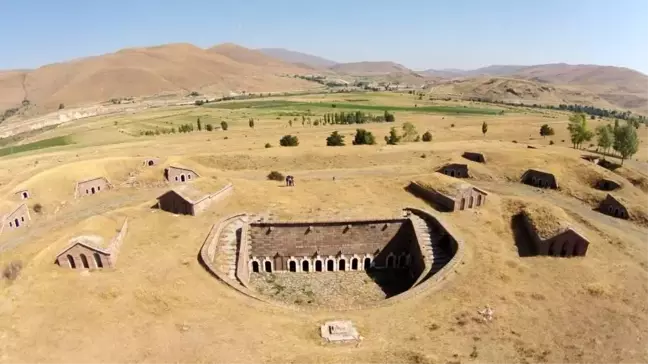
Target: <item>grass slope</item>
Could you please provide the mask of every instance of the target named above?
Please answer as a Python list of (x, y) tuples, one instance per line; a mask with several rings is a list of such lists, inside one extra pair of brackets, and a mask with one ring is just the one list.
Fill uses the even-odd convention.
[(0, 156), (4, 156), (28, 151), (36, 150), (53, 147), (66, 145), (73, 144), (69, 136), (62, 136), (41, 140), (36, 142), (20, 145), (15, 146), (7, 147), (0, 149)]

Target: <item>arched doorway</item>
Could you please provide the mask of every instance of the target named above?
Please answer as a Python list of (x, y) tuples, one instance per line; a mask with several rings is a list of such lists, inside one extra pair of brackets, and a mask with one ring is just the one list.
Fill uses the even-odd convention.
[(71, 268), (75, 269), (76, 267), (75, 261), (73, 257), (72, 256), (68, 254), (67, 257), (68, 262), (70, 267)]
[(304, 259), (302, 262), (302, 271), (305, 272), (309, 272), (310, 270), (310, 264), (308, 260)]
[(95, 191), (95, 187), (92, 187), (91, 189), (91, 193), (94, 194), (95, 194), (96, 190)]
[(386, 261), (386, 267), (391, 268), (393, 268), (395, 264), (395, 260), (394, 256), (390, 254), (387, 258)]
[(346, 271), (346, 260), (343, 258), (341, 258), (338, 263), (338, 270), (341, 271)]
[(94, 257), (96, 268), (103, 268), (103, 264), (100, 255), (98, 253), (94, 253), (93, 255)]
[(14, 221), (15, 227), (19, 227), (20, 225), (20, 223), (17, 217)]
[(81, 257), (82, 264), (84, 268), (89, 268), (89, 265), (88, 260), (85, 254), (80, 254), (80, 259)]
[(264, 266), (265, 272), (270, 273), (272, 272), (272, 265), (271, 261), (267, 260), (264, 262)]
[(460, 210), (464, 210), (465, 208), (465, 202), (466, 202), (465, 198), (462, 197), (460, 206)]
[(454, 170), (450, 170), (449, 173), (450, 176), (453, 177), (455, 176), (455, 172)]
[(334, 260), (330, 259), (328, 260), (327, 261), (327, 271), (331, 272), (334, 271), (335, 265), (335, 264)]
[(259, 273), (260, 268), (259, 263), (258, 261), (252, 261), (252, 272), (257, 273)]
[(364, 259), (363, 266), (364, 270), (369, 270), (371, 267), (371, 258), (369, 257), (365, 257)]
[(297, 270), (297, 262), (293, 260), (292, 260), (288, 262), (289, 270), (291, 272), (296, 272)]
[(477, 201), (476, 206), (480, 206), (482, 202), (482, 196), (480, 193), (477, 197)]
[(153, 166), (154, 162), (151, 160), (148, 161), (148, 166)]
[(319, 259), (315, 261), (315, 271), (318, 272), (322, 272), (323, 270), (323, 264), (321, 260)]
[(355, 257), (351, 259), (351, 270), (358, 270), (358, 258), (355, 258)]
[(473, 208), (474, 198), (471, 194), (469, 201), (469, 208)]

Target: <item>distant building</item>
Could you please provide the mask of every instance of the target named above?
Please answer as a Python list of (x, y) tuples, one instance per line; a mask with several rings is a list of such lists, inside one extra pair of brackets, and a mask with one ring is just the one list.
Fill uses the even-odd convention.
[(231, 183), (215, 193), (207, 193), (199, 190), (189, 185), (183, 185), (175, 188), (158, 197), (158, 207), (162, 210), (173, 213), (178, 214), (190, 215), (195, 216), (209, 207), (214, 202), (222, 199), (230, 194), (233, 190), (233, 186)]
[(70, 244), (56, 256), (56, 262), (59, 266), (74, 269), (94, 269), (111, 268), (115, 266), (119, 252), (127, 231), (128, 223), (126, 219), (117, 235), (112, 238), (108, 244), (104, 244), (104, 240), (102, 237), (95, 235), (78, 236), (70, 240)]
[(617, 189), (621, 187), (619, 183), (613, 180), (604, 178), (600, 180), (596, 183), (596, 188), (605, 191), (612, 191)]
[(469, 178), (468, 167), (466, 164), (452, 163), (444, 166), (439, 170), (439, 172), (452, 177), (463, 178)]
[(19, 205), (9, 213), (4, 216), (2, 220), (2, 228), (0, 231), (6, 229), (15, 229), (28, 226), (30, 224), (31, 218), (26, 204), (24, 203)]
[(522, 181), (523, 183), (537, 187), (546, 188), (557, 189), (557, 184), (556, 179), (554, 175), (550, 173), (532, 169), (528, 169), (522, 176)]
[(181, 183), (189, 181), (194, 180), (200, 176), (194, 171), (187, 168), (172, 166), (167, 167), (169, 168), (165, 168), (164, 173), (166, 179), (170, 182), (179, 182)]
[(443, 210), (451, 212), (458, 210), (473, 209), (481, 206), (485, 204), (488, 193), (471, 185), (441, 178), (436, 178), (431, 181), (422, 182), (420, 181), (412, 181), (408, 187), (411, 192)]
[(623, 219), (629, 219), (630, 215), (627, 208), (625, 203), (614, 197), (609, 193), (604, 200), (599, 204), (599, 211), (607, 215)]
[(464, 152), (462, 156), (466, 159), (476, 162), (481, 163), (486, 163), (486, 161), (485, 157), (482, 153), (474, 152)]
[(93, 195), (101, 192), (106, 191), (112, 187), (109, 182), (104, 176), (95, 178), (83, 181), (77, 182), (75, 190), (75, 197), (81, 197), (89, 195)]
[(546, 213), (541, 215), (534, 211), (526, 210), (522, 214), (524, 223), (538, 255), (544, 255), (564, 257), (579, 256), (585, 256), (589, 245), (589, 241), (563, 218), (562, 214), (555, 214), (559, 216), (546, 216)]
[(23, 200), (27, 199), (31, 197), (29, 191), (26, 189), (15, 192), (15, 194), (19, 199)]
[(144, 160), (143, 164), (146, 166), (154, 166), (158, 164), (159, 163), (159, 159), (157, 158), (148, 158)]

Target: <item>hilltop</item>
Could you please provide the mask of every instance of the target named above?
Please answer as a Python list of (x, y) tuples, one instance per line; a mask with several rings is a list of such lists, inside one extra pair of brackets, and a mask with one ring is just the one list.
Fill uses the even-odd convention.
[(328, 68), (334, 66), (339, 63), (325, 58), (304, 53), (289, 50), (281, 48), (262, 48), (256, 50), (262, 53), (269, 56), (289, 63), (305, 65), (316, 69), (319, 68)]

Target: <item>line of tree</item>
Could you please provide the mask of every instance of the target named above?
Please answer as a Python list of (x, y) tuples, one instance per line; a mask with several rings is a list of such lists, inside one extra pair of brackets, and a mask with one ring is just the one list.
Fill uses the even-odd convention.
[(326, 113), (321, 120), (319, 120), (322, 125), (333, 124), (342, 124), (346, 125), (353, 124), (358, 124), (382, 122), (394, 122), (395, 118), (394, 114), (388, 111), (384, 111), (383, 115), (375, 115), (361, 111), (357, 111), (353, 112), (346, 112)]
[(598, 148), (602, 150), (605, 155), (611, 148), (617, 152), (621, 159), (621, 164), (623, 165), (624, 160), (632, 156), (638, 151), (639, 141), (635, 123), (628, 121), (622, 127), (616, 119), (614, 125), (603, 125), (596, 128), (596, 132), (589, 130), (587, 123), (587, 116), (583, 113), (575, 113), (569, 119), (569, 123), (567, 127), (574, 148), (580, 148), (584, 142), (589, 141), (596, 135)]

